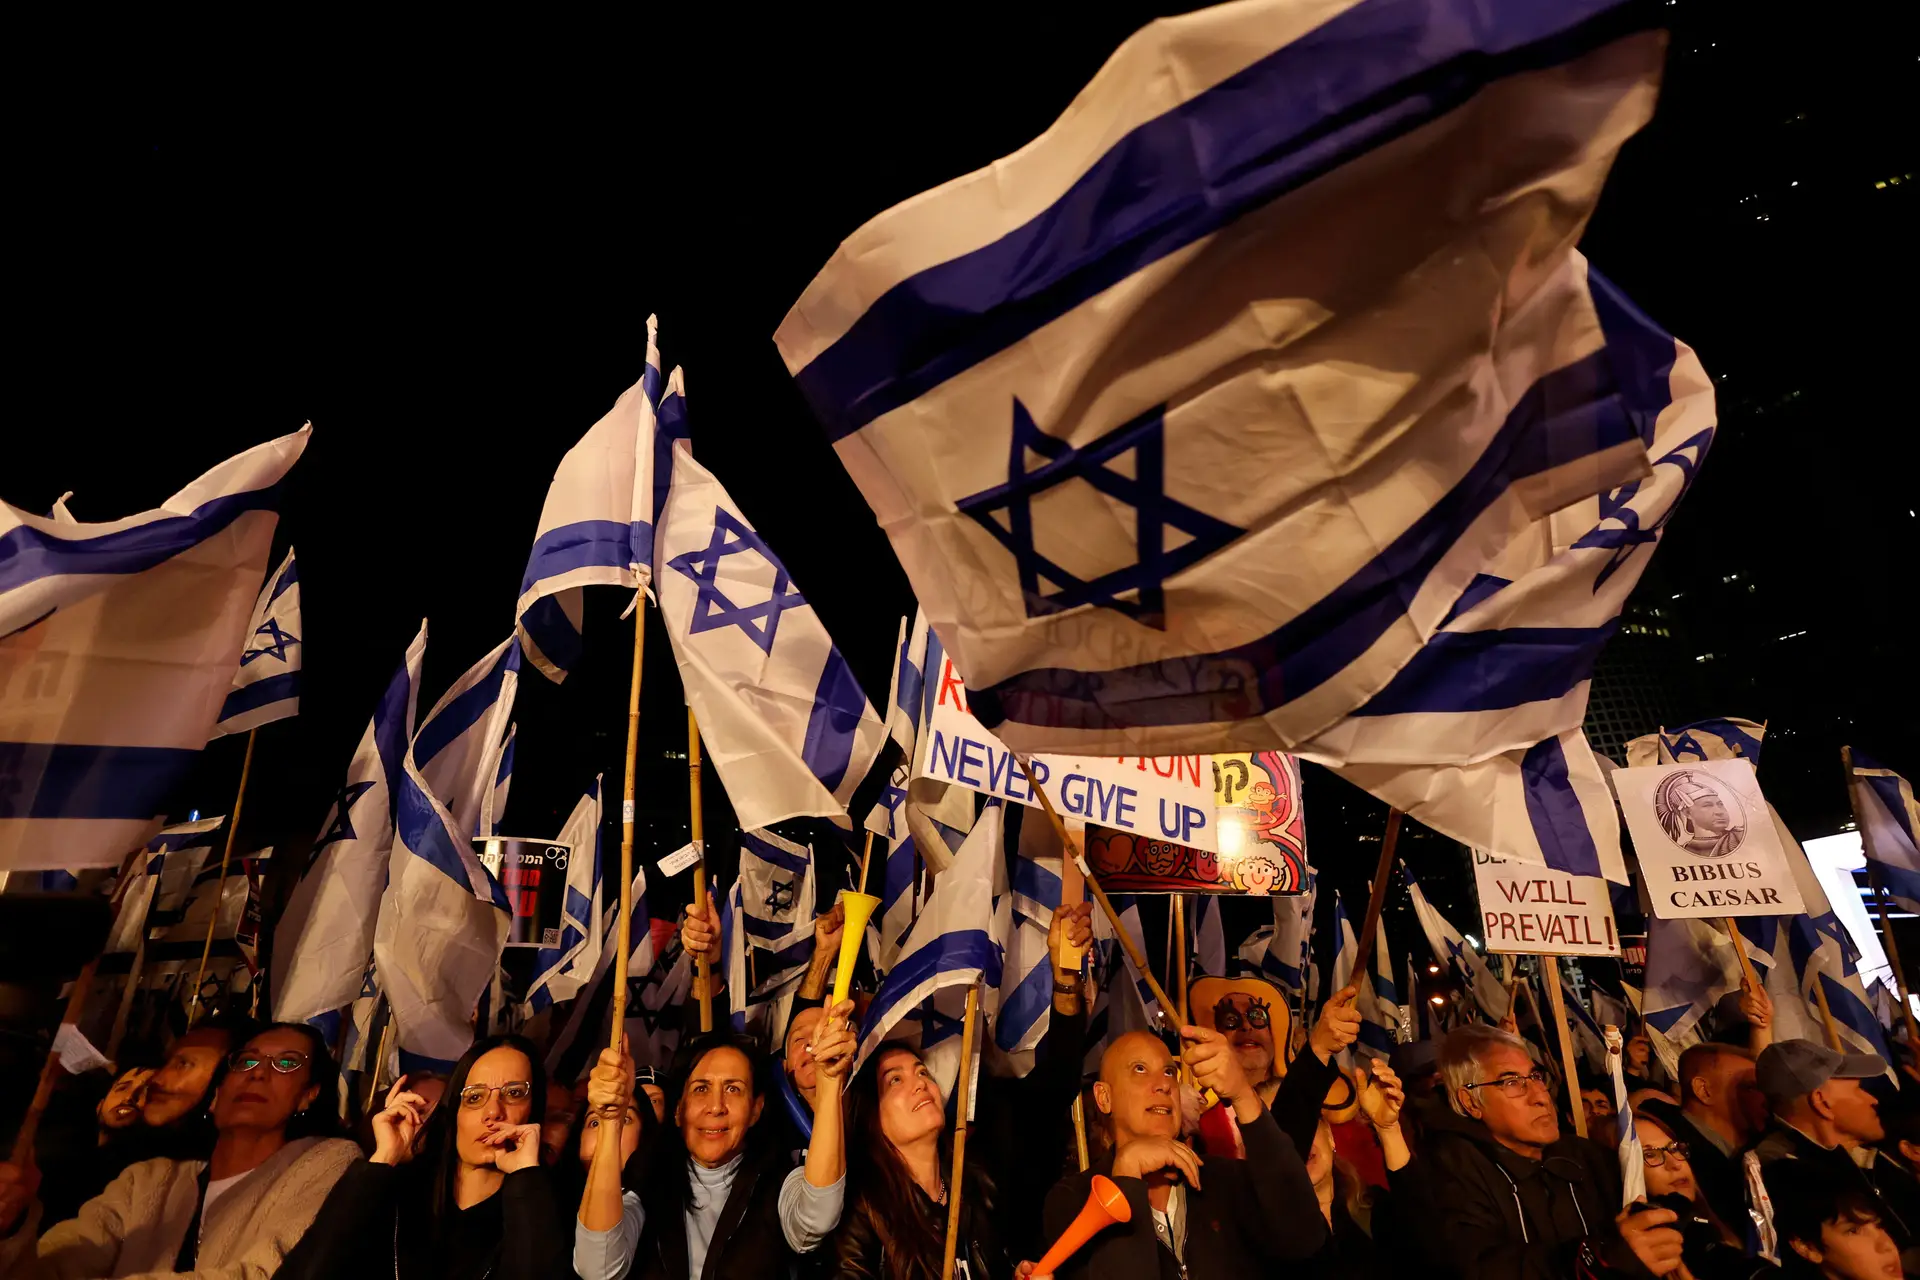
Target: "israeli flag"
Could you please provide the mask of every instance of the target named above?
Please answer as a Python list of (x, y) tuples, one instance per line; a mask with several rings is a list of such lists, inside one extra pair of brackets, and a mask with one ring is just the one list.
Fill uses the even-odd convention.
[[(1252, 0), (1154, 23), (1125, 43), (1048, 131), (1013, 155), (910, 199), (853, 233), (795, 303), (774, 341), (889, 537), (922, 603), (969, 682), (969, 705), (1011, 749), (1161, 755), (1238, 746), (1300, 750), (1365, 704), (1414, 659), (1513, 540), (1565, 506), (1648, 474), (1649, 423), (1633, 411), (1667, 372), (1617, 344), (1573, 249), (1618, 148), (1652, 113), (1665, 41), (1623, 0), (1406, 5)], [(1553, 735), (1509, 709), (1458, 743), (1428, 733), (1416, 761), (1470, 763)], [(1509, 705), (1452, 689), (1443, 710), (1456, 716)], [(1563, 653), (1524, 692), (1537, 701), (1572, 661)]]
[[(1398, 989), (1391, 972), (1389, 948), (1383, 918), (1376, 921), (1376, 940), (1371, 960), (1370, 981), (1360, 982), (1356, 1007), (1363, 1018), (1355, 1048), (1365, 1056), (1383, 1058), (1389, 1055), (1398, 1040), (1402, 1011)], [(1342, 901), (1335, 895), (1336, 950), (1333, 962), (1332, 983), (1335, 991), (1355, 983), (1353, 966), (1357, 958), (1357, 936)]]
[[(644, 1047), (654, 1030), (654, 1022), (639, 1023), (646, 1020), (643, 1001), (652, 997), (655, 1015), (662, 1009), (658, 988), (667, 975), (658, 971), (646, 897), (647, 881), (644, 868), (636, 866), (631, 892), (629, 975), (629, 1029), (632, 1035), (637, 1063), (664, 1066), (671, 1056), (672, 1045), (659, 1057), (649, 1058)], [(609, 1016), (604, 1003), (596, 1003), (618, 955), (619, 899), (606, 895), (596, 957), (585, 985), (575, 992), (574, 1005), (549, 1050), (548, 1070), (555, 1071), (595, 1009), (603, 1024)], [(671, 969), (674, 959), (687, 960), (675, 941), (670, 944), (668, 965)], [(689, 986), (683, 984), (674, 999), (682, 997)]]
[(7, 672), (0, 704), (0, 871), (116, 867), (155, 832), (165, 798), (193, 765), (219, 717), (247, 641), (248, 612), (267, 568), (282, 483), (308, 441), (306, 428), (224, 461), (154, 509), (118, 521), (75, 524), (0, 504), (0, 672)]
[(502, 748), (493, 786), (483, 799), (476, 835), (498, 835), (502, 833), (501, 823), (506, 809), (513, 773), (518, 725), (510, 724)]
[(1740, 986), (1741, 972), (1733, 945), (1726, 935), (1704, 920), (1665, 920), (1649, 915), (1645, 987), (1642, 996), (1643, 1021), (1653, 1047), (1669, 1076), (1676, 1073), (1679, 1053), (1700, 1040), (1699, 1024), (1722, 996)]
[[(581, 654), (581, 588), (595, 584), (643, 590), (650, 582), (656, 518), (655, 479), (659, 469), (671, 470), (671, 444), (656, 431), (663, 388), (655, 317), (648, 316), (644, 372), (640, 380), (619, 397), (612, 409), (562, 458), (543, 507), (516, 605), (517, 633), (532, 664), (553, 681), (563, 680)], [(665, 461), (656, 459), (656, 448), (669, 453)]]
[(345, 1007), (361, 995), (373, 955), (375, 932), (393, 851), (395, 787), (414, 728), (418, 687), (428, 633), (424, 622), (375, 707), (299, 881), (275, 930), (271, 987), (276, 1021), (306, 1021)]
[(846, 821), (846, 804), (877, 758), (887, 732), (819, 618), (777, 558), (712, 475), (684, 453), (677, 461), (656, 547), (655, 588), (684, 685), (712, 762), (726, 787), (742, 829), (762, 828), (792, 817), (813, 816)]
[[(994, 861), (1004, 854), (1004, 802), (991, 797), (948, 870), (936, 878), (933, 892), (908, 938), (897, 963), (882, 982), (865, 1015), (854, 1072), (879, 1048), (902, 1018), (945, 988), (964, 988), (978, 982), (997, 989), (1004, 973), (1001, 950), (992, 936)], [(950, 1091), (951, 1079), (942, 1088)]]
[(222, 816), (167, 827), (156, 834), (145, 846), (145, 857), (137, 866), (120, 906), (103, 952), (109, 954), (138, 952), (153, 926), (181, 917), (190, 892), (226, 821)]
[(753, 952), (754, 996), (767, 997), (799, 982), (814, 954), (814, 928), (817, 914), (813, 850), (765, 830), (742, 831), (738, 878), (742, 894), (742, 935)]
[(1023, 1075), (1031, 1069), (1031, 1055), (1050, 1026), (1053, 997), (1053, 965), (1048, 941), (1053, 915), (1060, 905), (1062, 893), (1060, 849), (1048, 824), (1023, 812), (1017, 815), (1019, 838), (1015, 854), (996, 867), (995, 936), (1002, 950), (1002, 976), (991, 998), (993, 1037), (998, 1049), (1013, 1059), (1015, 1074)]
[(1635, 768), (1687, 760), (1744, 759), (1757, 766), (1766, 725), (1739, 718), (1718, 718), (1697, 722), (1672, 731), (1665, 730), (1633, 739), (1625, 743), (1628, 767)]
[(1274, 983), (1296, 1004), (1307, 999), (1314, 913), (1317, 897), (1317, 872), (1309, 865), (1304, 865), (1304, 891), (1297, 895), (1274, 895), (1271, 899), (1274, 924), (1257, 929), (1236, 953), (1241, 967)]
[(402, 1063), (444, 1071), (472, 1043), (472, 1010), (491, 982), (508, 933), (511, 909), (503, 888), (480, 861), (471, 844), (482, 797), (495, 780), (517, 685), (518, 645), (510, 638), (463, 675), (420, 722), (395, 785), (396, 836), (375, 936), (374, 960), (396, 1022)]
[(1562, 1000), (1566, 1008), (1573, 1038), (1586, 1065), (1597, 1072), (1607, 1068), (1607, 1052), (1602, 1030), (1563, 973), (1561, 978)]
[(1451, 964), (1488, 1021), (1497, 1023), (1507, 1015), (1510, 1001), (1505, 987), (1475, 948), (1468, 944), (1458, 930), (1430, 904), (1409, 868), (1401, 861), (1400, 869), (1408, 889), (1416, 917), (1435, 957)]
[(522, 1016), (531, 1017), (555, 1003), (575, 997), (598, 968), (602, 951), (603, 897), (606, 869), (602, 843), (602, 777), (597, 775), (562, 827), (556, 842), (570, 847), (559, 946), (537, 950)]
[(240, 665), (212, 736), (244, 732), (298, 713), (303, 652), (300, 595), (293, 548), (289, 547), (286, 557), (262, 589), (249, 624), (248, 639), (240, 657)]
[(1620, 1026), (1608, 1025), (1604, 1033), (1604, 1049), (1610, 1078), (1618, 1132), (1618, 1155), (1622, 1179), (1622, 1207), (1627, 1208), (1646, 1198), (1644, 1158), (1630, 1101), (1630, 1096), (1624, 1073), (1624, 1045)]
[(1920, 913), (1920, 808), (1910, 781), (1859, 752), (1851, 754), (1850, 794), (1866, 857), (1876, 862), (1879, 881), (1905, 910)]

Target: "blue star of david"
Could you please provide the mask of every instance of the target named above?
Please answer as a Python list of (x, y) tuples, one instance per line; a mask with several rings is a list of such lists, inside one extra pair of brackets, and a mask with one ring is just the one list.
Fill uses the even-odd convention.
[[(1164, 581), (1240, 538), (1246, 532), (1178, 501), (1165, 494), (1164, 406), (1156, 407), (1078, 449), (1039, 430), (1025, 406), (1015, 399), (1007, 482), (961, 499), (956, 507), (979, 523), (1014, 556), (1029, 618), (1090, 605), (1112, 608), (1159, 630), (1165, 626)], [(1036, 550), (1032, 501), (1046, 492), (1075, 479), (1135, 511), (1135, 563), (1083, 580)], [(1168, 529), (1188, 537), (1184, 544), (1169, 549)], [(1061, 540), (1081, 537), (1083, 531), (1060, 529)], [(1041, 463), (1029, 469), (1028, 455), (1036, 455)]]
[(313, 847), (311, 858), (316, 859), (329, 844), (342, 840), (359, 838), (351, 820), (351, 810), (358, 799), (375, 786), (372, 780), (345, 784), (336, 795), (333, 823)]
[(240, 665), (244, 666), (259, 657), (270, 656), (284, 663), (287, 659), (286, 649), (290, 646), (300, 643), (299, 638), (284, 630), (276, 619), (269, 618), (255, 631), (255, 644), (242, 654)]
[[(786, 570), (755, 532), (723, 508), (716, 508), (713, 535), (705, 549), (687, 552), (670, 560), (668, 565), (692, 581), (699, 592), (690, 626), (691, 635), (727, 626), (738, 626), (765, 652), (770, 654), (781, 613), (788, 609), (807, 604), (798, 590), (793, 590)], [(773, 567), (775, 573), (770, 599), (757, 605), (736, 606), (715, 583), (719, 566), (727, 556), (755, 551)]]
[(794, 902), (794, 891), (797, 883), (791, 880), (784, 882), (772, 880), (765, 905), (768, 911), (776, 912), (790, 908)]
[(923, 1052), (944, 1040), (961, 1033), (965, 1019), (946, 1014), (938, 1009), (930, 998), (916, 1011), (908, 1016), (920, 1022), (922, 1027), (920, 1048)]

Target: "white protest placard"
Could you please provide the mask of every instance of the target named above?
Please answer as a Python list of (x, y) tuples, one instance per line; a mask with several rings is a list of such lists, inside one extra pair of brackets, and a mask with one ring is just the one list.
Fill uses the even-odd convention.
[(1620, 956), (1619, 938), (1611, 908), (1607, 881), (1602, 878), (1575, 876), (1537, 865), (1497, 857), (1476, 849), (1472, 855), (1487, 951), (1510, 954)]
[[(1062, 814), (1104, 827), (1220, 853), (1220, 841), (1211, 757), (1203, 755), (1165, 757), (1087, 757), (1035, 754), (1031, 759), (1034, 779)], [(944, 653), (937, 676), (936, 698), (927, 728), (917, 742), (914, 774), (1038, 808), (1040, 804), (1008, 749), (969, 712), (963, 680)]]
[(1743, 759), (1721, 759), (1618, 770), (1611, 775), (1638, 857), (1654, 914), (1661, 919), (1802, 914), (1806, 908), (1749, 762)]

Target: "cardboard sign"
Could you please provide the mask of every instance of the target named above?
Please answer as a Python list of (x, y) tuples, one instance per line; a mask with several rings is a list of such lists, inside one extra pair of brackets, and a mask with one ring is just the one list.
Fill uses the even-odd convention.
[(1487, 951), (1495, 953), (1590, 956), (1617, 956), (1622, 952), (1604, 878), (1575, 876), (1533, 864), (1514, 861), (1473, 850), (1474, 869)]
[(1749, 762), (1742, 758), (1680, 763), (1614, 771), (1612, 778), (1634, 845), (1654, 914), (1662, 919), (1802, 914), (1804, 903)]
[[(1214, 781), (1209, 757), (1198, 755), (1167, 757), (1089, 757), (1037, 754), (1031, 757), (1033, 778), (1063, 815), (1149, 840), (1169, 841), (1212, 852), (1220, 852), (1221, 839), (1214, 801)], [(968, 710), (964, 684), (949, 658), (943, 655), (929, 725), (917, 744), (914, 774), (1039, 808), (1021, 767), (1008, 750)]]
[(1306, 857), (1304, 818), (1298, 760), (1277, 751), (1213, 756), (1211, 760), (1220, 850), (1211, 850), (1098, 826), (1088, 827), (1087, 855), (1104, 888), (1114, 892), (1188, 892), (1266, 896), (1304, 892)]
[(496, 837), (475, 838), (480, 860), (503, 886), (513, 910), (506, 947), (558, 947), (561, 942), (567, 871), (573, 851), (571, 846), (552, 841)]

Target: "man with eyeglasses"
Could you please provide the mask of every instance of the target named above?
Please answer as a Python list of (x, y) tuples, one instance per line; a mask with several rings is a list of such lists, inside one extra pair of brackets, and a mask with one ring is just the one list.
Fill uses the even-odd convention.
[[(1339, 1073), (1334, 1057), (1357, 1039), (1361, 1020), (1356, 1004), (1357, 988), (1349, 986), (1327, 1000), (1301, 1052), (1288, 1064), (1281, 1059), (1279, 1047), (1288, 1040), (1292, 1017), (1284, 996), (1276, 986), (1256, 976), (1231, 979), (1210, 976), (1194, 980), (1190, 992), (1190, 1006), (1195, 1023), (1224, 1037), (1243, 1073), (1303, 1157), (1311, 1146), (1322, 1106)], [(1209, 1156), (1234, 1155), (1239, 1145), (1221, 1126), (1231, 1109), (1215, 1108), (1202, 1119), (1202, 1140)]]
[(1628, 1275), (1669, 1275), (1679, 1265), (1682, 1243), (1674, 1212), (1657, 1207), (1622, 1213), (1618, 1164), (1612, 1152), (1562, 1133), (1547, 1073), (1535, 1062), (1527, 1042), (1508, 1032), (1476, 1023), (1450, 1032), (1439, 1049), (1439, 1064), (1451, 1111), (1428, 1125), (1420, 1166), (1421, 1197), (1429, 1217), (1426, 1241), (1440, 1263), (1473, 1280), (1544, 1280), (1576, 1277), (1610, 1268)]

